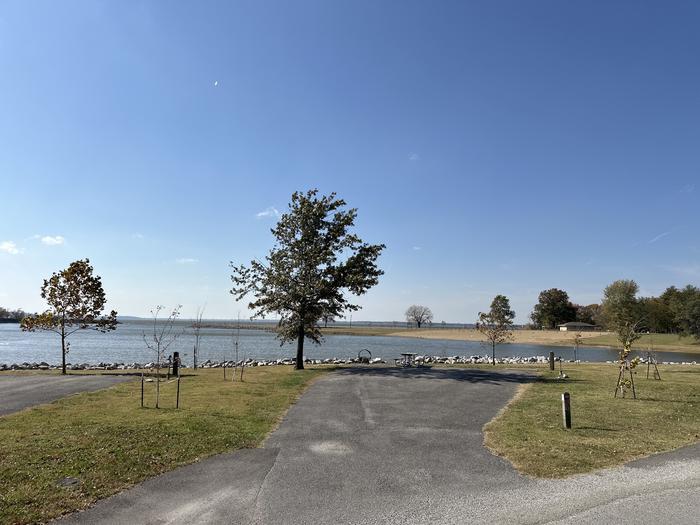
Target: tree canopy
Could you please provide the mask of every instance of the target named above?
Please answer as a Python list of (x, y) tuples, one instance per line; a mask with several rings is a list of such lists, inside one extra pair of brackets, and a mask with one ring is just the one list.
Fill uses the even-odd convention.
[(639, 288), (637, 284), (634, 280), (617, 280), (606, 287), (604, 291), (604, 297), (601, 305), (602, 309), (602, 317), (607, 327), (612, 330), (618, 331), (620, 327), (629, 325), (632, 323), (638, 323), (642, 317), (642, 310), (639, 302), (636, 296), (638, 292)]
[(571, 303), (567, 292), (556, 288), (551, 288), (540, 292), (537, 303), (531, 315), (531, 319), (536, 327), (546, 329), (552, 329), (557, 327), (557, 325), (576, 320), (577, 312), (576, 306)]
[[(626, 280), (618, 280), (607, 287), (604, 293), (606, 298), (600, 306), (592, 305), (585, 307), (578, 307), (577, 320), (587, 322), (589, 317), (609, 330), (616, 331), (622, 321), (625, 325), (625, 320), (620, 316), (626, 316), (628, 322), (631, 318), (644, 322), (638, 325), (649, 331), (659, 333), (676, 333), (700, 338), (699, 331), (697, 327), (700, 323), (700, 311), (695, 306), (700, 297), (700, 289), (691, 285), (681, 288), (670, 286), (659, 297), (645, 297), (637, 298), (638, 286), (634, 281)], [(593, 308), (590, 312), (584, 311)]]
[(233, 285), (231, 292), (238, 301), (251, 294), (255, 297), (248, 305), (256, 319), (272, 314), (279, 315), (278, 334), (281, 344), (297, 339), (296, 369), (303, 369), (303, 346), (305, 337), (318, 344), (323, 339), (318, 325), (321, 319), (342, 317), (343, 312), (359, 310), (359, 305), (349, 302), (348, 295), (360, 296), (377, 283), (383, 272), (377, 265), (377, 260), (385, 245), (364, 243), (351, 229), (357, 216), (357, 209), (345, 209), (346, 202), (333, 193), (323, 196), (314, 188), (306, 193), (295, 192), (292, 196), (288, 211), (282, 215), (277, 224), (271, 231), (275, 238), (275, 244), (263, 261), (253, 260), (248, 266), (231, 264)]
[(680, 290), (675, 290), (671, 295), (672, 297), (669, 302), (669, 309), (675, 323), (680, 333), (690, 336), (693, 336), (700, 341), (700, 289), (691, 285), (689, 285)]
[(101, 315), (107, 300), (100, 277), (93, 274), (93, 268), (89, 263), (89, 259), (74, 261), (65, 269), (59, 272), (54, 272), (50, 278), (45, 280), (41, 288), (41, 297), (47, 301), (49, 308), (40, 314), (25, 317), (22, 321), (21, 328), (25, 331), (45, 330), (55, 332), (61, 336), (62, 356), (62, 373), (66, 374), (66, 354), (68, 350), (67, 337), (79, 330), (90, 329), (105, 332), (116, 329), (117, 321), (117, 312), (113, 310), (106, 316)]
[(625, 359), (631, 350), (632, 343), (641, 337), (642, 330), (646, 324), (640, 302), (637, 298), (638, 286), (634, 280), (618, 280), (605, 287), (604, 296), (601, 306), (603, 319), (607, 328), (615, 332), (622, 347), (621, 362)]
[(589, 305), (575, 305), (576, 309), (576, 321), (583, 322), (594, 325), (599, 323), (598, 318), (600, 314), (600, 304), (591, 304)]
[(424, 324), (431, 323), (433, 319), (433, 315), (432, 311), (428, 307), (420, 305), (412, 305), (407, 309), (405, 313), (406, 319), (408, 323), (415, 324), (419, 329)]

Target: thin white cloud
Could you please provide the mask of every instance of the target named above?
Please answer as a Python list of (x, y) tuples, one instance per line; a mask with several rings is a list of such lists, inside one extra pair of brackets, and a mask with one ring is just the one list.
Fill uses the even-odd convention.
[(411, 248), (415, 251), (419, 251), (422, 250), (422, 247), (420, 246), (414, 246)]
[(687, 277), (695, 277), (700, 276), (700, 264), (689, 264), (691, 265), (667, 266), (663, 266), (664, 269), (680, 276)]
[(413, 152), (409, 154), (408, 159), (410, 161), (414, 162), (420, 160), (420, 158), (418, 154), (414, 152)]
[(215, 80), (213, 84), (215, 86), (213, 87), (218, 87), (218, 80)]
[(134, 233), (130, 236), (134, 239), (144, 239), (144, 235), (140, 233), (136, 232), (137, 233)]
[(685, 185), (681, 190), (681, 193), (685, 193), (687, 194), (692, 193), (695, 191), (696, 185), (693, 183)]
[(195, 258), (179, 258), (174, 261), (178, 264), (194, 264), (198, 262), (199, 262), (199, 260)]
[(11, 241), (4, 241), (0, 243), (0, 252), (4, 252), (13, 255), (18, 255), (24, 251), (18, 248), (15, 242)]
[(256, 216), (258, 218), (279, 217), (280, 215), (279, 211), (275, 208), (271, 206), (264, 210), (257, 213)]
[(47, 236), (49, 235), (41, 237), (41, 241), (43, 245), (50, 246), (56, 246), (65, 244), (65, 238), (59, 235), (57, 236)]
[(670, 231), (666, 231), (654, 237), (648, 241), (648, 244), (652, 244), (656, 242), (662, 238), (669, 235), (672, 232)]

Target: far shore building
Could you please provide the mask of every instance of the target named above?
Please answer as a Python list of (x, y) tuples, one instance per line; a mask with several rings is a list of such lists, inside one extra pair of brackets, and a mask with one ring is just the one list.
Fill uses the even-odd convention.
[(562, 324), (558, 325), (559, 331), (577, 331), (575, 332), (584, 331), (593, 331), (600, 330), (599, 326), (583, 322), (569, 322)]

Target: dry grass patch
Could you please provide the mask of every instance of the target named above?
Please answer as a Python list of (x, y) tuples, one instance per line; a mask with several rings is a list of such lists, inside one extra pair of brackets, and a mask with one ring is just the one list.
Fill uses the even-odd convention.
[[(430, 339), (453, 340), (464, 341), (483, 341), (483, 335), (478, 331), (474, 329), (432, 329), (428, 328), (426, 329), (396, 330), (386, 335)], [(556, 330), (516, 330), (513, 332), (514, 338), (513, 343), (528, 344), (557, 345), (568, 345), (573, 346), (574, 332), (563, 332)], [(588, 341), (600, 336), (601, 332), (581, 332), (581, 336), (585, 340), (583, 344), (588, 344)]]
[[(693, 337), (683, 336), (675, 334), (651, 334), (649, 335), (644, 335), (634, 343), (633, 348), (641, 352), (644, 352), (651, 348), (659, 351), (672, 352), (697, 353), (700, 354), (700, 342)], [(583, 343), (587, 345), (620, 347), (620, 345), (615, 334), (606, 333), (604, 334), (599, 334)]]

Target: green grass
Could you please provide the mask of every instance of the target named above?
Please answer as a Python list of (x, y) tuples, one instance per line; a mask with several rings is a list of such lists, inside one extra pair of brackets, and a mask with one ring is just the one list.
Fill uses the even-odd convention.
[[(696, 353), (700, 354), (700, 341), (692, 337), (686, 337), (673, 334), (653, 334), (642, 336), (633, 346), (634, 350), (643, 352), (649, 350), (652, 346), (655, 350), (662, 351)], [(605, 334), (599, 336), (585, 339), (582, 344), (584, 345), (604, 346), (619, 347), (620, 343), (614, 334)]]
[[(140, 408), (140, 381), (128, 382), (102, 391), (80, 394), (0, 418), (0, 523), (23, 523), (43, 521), (87, 506), (98, 499), (111, 495), (152, 476), (217, 453), (259, 445), (290, 405), (321, 370), (294, 371), (291, 367), (259, 367), (245, 370), (245, 383), (223, 382), (221, 369), (202, 370), (181, 380), (181, 409), (174, 410), (175, 382), (161, 385), (161, 408)], [(59, 487), (56, 482), (65, 477), (75, 477), (81, 482), (73, 487)], [(154, 383), (146, 383), (146, 403), (154, 406)]]
[[(700, 367), (660, 366), (662, 381), (646, 380), (646, 367), (640, 366), (635, 377), (638, 400), (614, 398), (613, 395), (618, 372), (615, 365), (584, 365), (570, 365), (565, 371), (571, 378), (565, 382), (557, 381), (553, 372), (544, 371), (538, 381), (525, 387), (508, 407), (496, 418), (485, 426), (485, 444), (495, 453), (506, 458), (522, 473), (539, 477), (556, 478), (616, 465), (657, 452), (668, 451), (700, 440)], [(561, 395), (565, 390), (571, 393), (573, 430), (562, 429)]]

